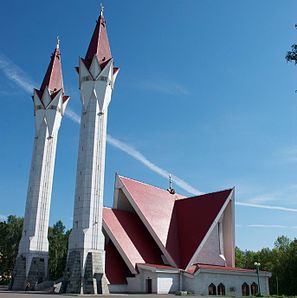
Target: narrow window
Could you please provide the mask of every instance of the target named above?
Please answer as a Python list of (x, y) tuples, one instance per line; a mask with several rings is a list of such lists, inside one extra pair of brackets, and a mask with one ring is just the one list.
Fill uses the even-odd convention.
[(224, 284), (220, 283), (218, 286), (218, 295), (225, 296), (225, 288)]
[(256, 296), (258, 292), (258, 286), (254, 281), (251, 286), (251, 295)]
[(216, 287), (212, 282), (208, 287), (208, 294), (211, 295), (216, 295)]
[(242, 289), (242, 296), (249, 296), (249, 285), (245, 282), (244, 284), (243, 282)]

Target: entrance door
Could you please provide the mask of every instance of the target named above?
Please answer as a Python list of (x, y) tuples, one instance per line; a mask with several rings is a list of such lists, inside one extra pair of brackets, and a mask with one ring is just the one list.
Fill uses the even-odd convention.
[(152, 293), (152, 279), (148, 278), (147, 281), (147, 293), (150, 294)]

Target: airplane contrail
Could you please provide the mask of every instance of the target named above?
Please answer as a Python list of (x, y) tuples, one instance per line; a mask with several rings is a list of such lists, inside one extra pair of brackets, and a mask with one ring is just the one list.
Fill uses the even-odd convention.
[[(25, 72), (20, 68), (12, 61), (4, 55), (0, 53), (0, 68), (3, 72), (6, 77), (17, 85), (26, 92), (31, 94), (33, 90), (35, 84)], [(151, 161), (140, 152), (128, 144), (115, 138), (111, 135), (107, 135), (107, 142), (112, 146), (120, 150), (133, 158), (141, 163), (146, 167), (157, 174), (167, 179), (170, 173), (170, 172), (160, 167)], [(264, 205), (247, 203), (243, 202), (235, 202), (236, 205), (246, 207), (265, 209), (275, 210), (289, 212), (297, 212), (297, 209), (278, 206)], [(172, 175), (173, 180), (180, 188), (193, 195), (203, 194), (202, 192), (188, 183), (182, 179), (176, 176)], [(69, 119), (78, 124), (80, 124), (80, 116), (74, 111), (67, 107), (65, 114)]]

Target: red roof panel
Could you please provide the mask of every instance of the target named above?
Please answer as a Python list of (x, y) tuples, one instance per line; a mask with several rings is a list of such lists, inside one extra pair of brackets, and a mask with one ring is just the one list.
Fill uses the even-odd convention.
[(146, 262), (150, 263), (163, 264), (162, 260), (161, 255), (162, 254), (157, 245), (139, 218), (136, 214), (124, 211), (106, 208), (103, 208), (103, 220), (107, 227), (113, 235), (131, 264), (135, 267), (137, 263), (141, 263)]
[(61, 56), (59, 48), (56, 48), (54, 52), (51, 56), (51, 59), (46, 73), (40, 88), (40, 94), (43, 94), (45, 88), (48, 88), (51, 94), (61, 90), (61, 89), (64, 90), (63, 83), (62, 71), (61, 60)]
[(94, 56), (96, 55), (98, 59), (100, 65), (101, 65), (107, 61), (112, 58), (111, 52), (108, 39), (106, 27), (106, 23), (103, 16), (101, 15), (100, 15), (98, 20), (94, 31), (85, 57), (85, 62), (87, 67), (90, 67), (92, 61)]
[(219, 266), (213, 265), (201, 264), (197, 264), (193, 266), (196, 267), (196, 271), (195, 272), (200, 269), (205, 269), (222, 270), (230, 271), (245, 272), (255, 272), (255, 270), (249, 269), (236, 268), (232, 267)]
[(189, 198), (176, 201), (175, 208), (176, 216), (177, 216), (179, 240), (180, 260), (179, 268), (186, 268), (189, 262), (217, 216), (233, 189), (229, 189), (224, 191), (216, 192)]
[(174, 260), (178, 259), (179, 254), (178, 245), (174, 245), (178, 242), (177, 234), (175, 218), (173, 214), (174, 205), (176, 201), (185, 198), (178, 194), (170, 194), (167, 190), (156, 187), (131, 179), (119, 176), (119, 178), (131, 196), (134, 202), (140, 210), (141, 214), (157, 236), (159, 240), (169, 253)]

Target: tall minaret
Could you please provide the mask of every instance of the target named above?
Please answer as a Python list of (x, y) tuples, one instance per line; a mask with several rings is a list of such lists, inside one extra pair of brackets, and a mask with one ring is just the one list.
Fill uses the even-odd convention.
[(114, 61), (111, 54), (102, 7), (101, 11), (90, 43), (85, 58), (80, 58), (78, 70), (79, 76), (79, 86), (82, 104), (78, 157), (73, 225), (69, 240), (68, 257), (65, 274), (64, 291), (72, 293), (82, 293), (86, 294), (107, 293), (108, 290), (104, 272), (105, 266), (104, 236), (102, 232), (102, 217), (106, 140), (106, 136), (108, 109), (114, 85), (119, 69), (114, 67)]
[(59, 46), (59, 40), (57, 37), (57, 45), (52, 55), (46, 74), (39, 90), (35, 89), (33, 97), (35, 122), (35, 135), (30, 173), (22, 237), (19, 246), (18, 254), (13, 274), (13, 278), (11, 288), (16, 290), (23, 289), (28, 282), (33, 286), (37, 283), (47, 278), (48, 268), (48, 228), (51, 197), (58, 132), (65, 109), (70, 98), (64, 95), (61, 61), (61, 56)]

